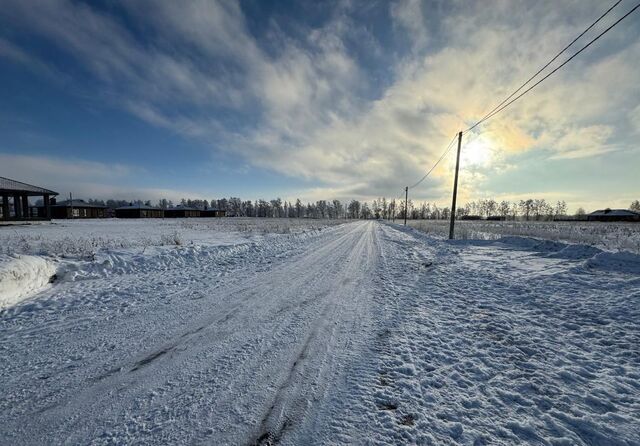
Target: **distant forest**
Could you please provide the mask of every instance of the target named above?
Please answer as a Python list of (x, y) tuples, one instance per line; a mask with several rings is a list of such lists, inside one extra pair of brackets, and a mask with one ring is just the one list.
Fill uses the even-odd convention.
[[(162, 199), (155, 203), (139, 200), (130, 201), (122, 200), (104, 200), (88, 199), (89, 203), (104, 205), (114, 208), (131, 204), (142, 204), (166, 209), (178, 205), (201, 209), (212, 208), (227, 211), (227, 216), (236, 217), (306, 218), (357, 219), (384, 218), (382, 219), (404, 218), (404, 200), (392, 200), (382, 197), (369, 202), (354, 200), (344, 203), (339, 200), (319, 200), (313, 203), (303, 203), (299, 198), (295, 202), (285, 201), (279, 198), (270, 200), (245, 201), (236, 197), (208, 200), (183, 199), (175, 204), (170, 200)], [(564, 200), (550, 203), (543, 199), (528, 199), (515, 202), (503, 200), (499, 202), (493, 199), (484, 199), (467, 203), (457, 208), (457, 218), (470, 217), (534, 220), (548, 220), (567, 218), (567, 206)], [(415, 203), (410, 199), (407, 204), (407, 219), (450, 219), (450, 208), (427, 202)], [(635, 199), (628, 209), (640, 212), (640, 201)], [(585, 209), (579, 208), (574, 215), (578, 217), (586, 214)]]

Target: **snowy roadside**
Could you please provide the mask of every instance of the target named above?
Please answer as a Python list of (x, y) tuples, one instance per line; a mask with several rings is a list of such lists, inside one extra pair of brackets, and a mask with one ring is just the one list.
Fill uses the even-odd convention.
[(160, 219), (132, 220), (99, 219), (93, 220), (55, 221), (49, 225), (45, 224), (0, 228), (0, 311), (16, 304), (47, 288), (52, 281), (56, 283), (116, 275), (163, 270), (181, 265), (185, 267), (202, 260), (211, 261), (215, 258), (222, 262), (239, 253), (257, 249), (261, 246), (286, 244), (295, 239), (315, 236), (324, 229), (335, 226), (338, 222), (313, 220), (298, 222), (293, 226), (290, 222), (271, 219), (240, 219), (164, 220)]
[(8, 256), (0, 254), (0, 310), (16, 304), (30, 295), (47, 286), (52, 280), (56, 272), (56, 262), (42, 257), (24, 255)]
[[(562, 242), (571, 244), (592, 246), (599, 249), (609, 251), (628, 251), (640, 255), (640, 224), (620, 222), (593, 222), (575, 221), (571, 222), (553, 221), (487, 221), (457, 220), (456, 225), (456, 239), (469, 240), (497, 240), (504, 237), (515, 237)], [(449, 222), (445, 220), (409, 220), (408, 225), (435, 238), (447, 238), (449, 231)]]
[(640, 441), (640, 256), (628, 253), (609, 253), (585, 246), (568, 245), (523, 238), (506, 238), (501, 241), (446, 241), (434, 239), (416, 230), (384, 225), (381, 237), (386, 268), (384, 286), (375, 300), (384, 309), (368, 354), (348, 373), (349, 398), (335, 398), (335, 417), (319, 434), (324, 442), (382, 444), (472, 444), (639, 445)]

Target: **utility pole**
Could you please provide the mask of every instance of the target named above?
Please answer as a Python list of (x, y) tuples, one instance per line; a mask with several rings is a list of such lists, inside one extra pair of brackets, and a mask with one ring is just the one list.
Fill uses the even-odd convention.
[(450, 220), (450, 224), (449, 239), (454, 239), (454, 230), (456, 207), (457, 189), (458, 181), (458, 177), (460, 157), (461, 145), (462, 136), (462, 132), (458, 132), (458, 143), (456, 163), (454, 181), (453, 195), (452, 202)]
[(405, 189), (405, 203), (404, 220), (404, 224), (406, 227), (407, 221), (407, 211), (408, 193), (408, 186), (406, 186)]

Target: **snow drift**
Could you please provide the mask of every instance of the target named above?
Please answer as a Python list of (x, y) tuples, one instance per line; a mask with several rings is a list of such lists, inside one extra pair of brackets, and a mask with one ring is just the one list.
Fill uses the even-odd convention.
[(585, 261), (585, 267), (592, 269), (598, 269), (613, 272), (635, 274), (640, 275), (640, 256), (633, 253), (623, 251), (614, 253), (604, 252), (599, 253)]
[(31, 295), (49, 283), (56, 270), (55, 263), (42, 257), (21, 255), (19, 256), (0, 256), (0, 310), (12, 306)]

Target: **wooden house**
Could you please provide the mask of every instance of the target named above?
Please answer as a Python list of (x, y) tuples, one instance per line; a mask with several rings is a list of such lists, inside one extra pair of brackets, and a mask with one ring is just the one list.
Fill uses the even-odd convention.
[(180, 205), (168, 208), (164, 210), (164, 216), (167, 218), (187, 218), (200, 217), (201, 211), (196, 208), (185, 206)]
[(139, 204), (130, 204), (132, 205), (116, 208), (115, 213), (116, 218), (164, 218), (164, 210), (158, 207), (150, 206)]
[[(80, 199), (67, 200), (60, 202), (56, 202), (54, 198), (51, 201), (51, 218), (58, 219), (65, 219), (78, 218), (82, 219), (89, 218), (106, 218), (106, 214), (107, 206), (89, 203), (84, 200)], [(43, 206), (38, 206), (38, 215), (42, 216), (46, 211)]]
[(200, 210), (200, 217), (225, 217), (226, 215), (226, 211), (217, 209), (215, 208), (206, 208), (202, 210)]
[[(2, 201), (0, 208), (0, 221), (31, 220), (51, 219), (50, 198), (59, 194), (51, 190), (10, 179), (4, 177), (0, 177), (0, 197)], [(42, 215), (33, 212), (29, 204), (29, 197), (42, 197), (43, 201), (43, 208)]]

